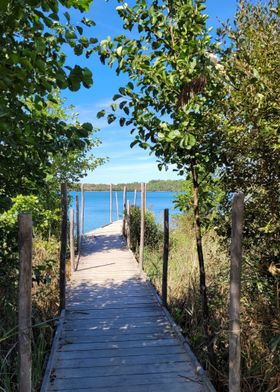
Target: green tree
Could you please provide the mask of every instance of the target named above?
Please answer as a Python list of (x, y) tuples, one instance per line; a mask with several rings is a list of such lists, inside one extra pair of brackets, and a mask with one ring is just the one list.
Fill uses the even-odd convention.
[[(199, 204), (200, 178), (212, 175), (221, 161), (220, 134), (217, 125), (218, 115), (214, 108), (220, 92), (220, 84), (217, 75), (220, 71), (216, 54), (217, 46), (211, 43), (211, 37), (206, 26), (207, 15), (203, 13), (206, 7), (204, 0), (191, 0), (155, 1), (136, 0), (134, 6), (130, 7), (124, 3), (116, 9), (124, 22), (124, 28), (137, 37), (132, 40), (125, 35), (117, 36), (113, 41), (109, 38), (100, 42), (99, 53), (101, 61), (110, 65), (117, 63), (116, 74), (126, 73), (131, 81), (115, 95), (112, 111), (108, 116), (109, 123), (117, 119), (117, 106), (123, 111), (123, 116), (119, 119), (120, 125), (132, 125), (132, 132), (136, 135), (132, 146), (136, 144), (145, 149), (150, 148), (159, 160), (159, 168), (171, 163), (176, 165), (180, 174), (184, 175), (192, 180), (193, 206), (198, 257), (200, 268), (200, 285), (204, 330), (207, 336), (211, 335), (209, 328), (209, 313), (207, 299)], [(105, 111), (100, 111), (99, 117), (105, 115)]]

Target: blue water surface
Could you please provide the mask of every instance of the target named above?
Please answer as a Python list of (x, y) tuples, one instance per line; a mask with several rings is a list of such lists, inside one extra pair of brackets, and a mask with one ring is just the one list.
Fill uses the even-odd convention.
[[(84, 231), (87, 232), (110, 223), (110, 193), (106, 191), (101, 192), (85, 192), (85, 214)], [(163, 212), (165, 208), (169, 208), (171, 216), (180, 212), (174, 208), (173, 200), (178, 193), (174, 192), (147, 192), (147, 208), (152, 211), (155, 215), (157, 222), (161, 223), (163, 219)], [(117, 194), (119, 209), (119, 220), (122, 216), (123, 208), (123, 192), (119, 191), (117, 192), (113, 191), (113, 220), (117, 220), (116, 195)], [(75, 198), (77, 194), (79, 197), (79, 203), (81, 208), (81, 192), (70, 192), (71, 199), (71, 207), (75, 207)], [(127, 192), (127, 198), (133, 206), (134, 198), (134, 192)], [(141, 198), (140, 192), (137, 192), (137, 206), (140, 206)]]

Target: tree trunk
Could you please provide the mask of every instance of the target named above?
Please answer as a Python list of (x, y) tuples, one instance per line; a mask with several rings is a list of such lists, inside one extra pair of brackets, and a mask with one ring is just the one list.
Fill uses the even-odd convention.
[(200, 214), (199, 197), (199, 186), (198, 175), (195, 164), (195, 160), (191, 164), (191, 169), (193, 185), (193, 200), (194, 214), (195, 232), (197, 251), (198, 259), (199, 263), (200, 285), (200, 293), (202, 309), (203, 325), (204, 332), (208, 342), (208, 352), (210, 361), (213, 363), (213, 359), (214, 355), (213, 351), (212, 334), (210, 329), (209, 316), (209, 312), (207, 296), (206, 282), (204, 260), (202, 241), (201, 226)]

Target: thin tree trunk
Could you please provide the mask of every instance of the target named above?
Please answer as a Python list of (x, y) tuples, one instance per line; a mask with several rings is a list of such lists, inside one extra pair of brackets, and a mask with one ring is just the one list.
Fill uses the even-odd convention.
[(199, 197), (199, 187), (198, 174), (195, 165), (195, 160), (191, 164), (191, 169), (193, 185), (193, 200), (194, 214), (195, 232), (197, 251), (198, 259), (199, 263), (200, 285), (200, 293), (202, 309), (203, 325), (204, 332), (208, 341), (208, 347), (209, 359), (213, 362), (213, 346), (211, 342), (212, 334), (210, 330), (209, 315), (209, 311), (207, 295), (206, 282), (205, 270), (203, 250), (201, 228), (200, 212)]

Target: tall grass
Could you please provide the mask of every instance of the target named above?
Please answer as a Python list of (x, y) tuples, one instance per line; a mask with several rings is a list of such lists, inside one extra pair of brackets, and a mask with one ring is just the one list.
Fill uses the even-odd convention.
[[(214, 335), (215, 364), (210, 364), (207, 358), (206, 341), (203, 333), (199, 289), (199, 274), (192, 218), (187, 216), (178, 216), (175, 222), (175, 229), (171, 230), (170, 241), (170, 252), (168, 276), (168, 307), (177, 323), (181, 326), (183, 333), (188, 339), (193, 350), (209, 374), (218, 391), (228, 391), (228, 318), (229, 284), (229, 255), (227, 250), (213, 230), (206, 232), (203, 237), (208, 296), (210, 309), (211, 325)], [(244, 260), (242, 280), (241, 316), (242, 372), (242, 392), (272, 392), (280, 391), (280, 324), (279, 311), (271, 301), (268, 288), (260, 278), (259, 272)], [(162, 264), (162, 245), (145, 247), (144, 268), (158, 292), (161, 292)], [(262, 282), (258, 287), (257, 282)]]

